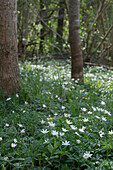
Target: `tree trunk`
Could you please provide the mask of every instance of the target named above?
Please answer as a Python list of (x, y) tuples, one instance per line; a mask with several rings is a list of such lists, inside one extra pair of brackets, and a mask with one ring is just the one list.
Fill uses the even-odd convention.
[[(40, 39), (39, 52), (40, 55), (43, 55), (43, 47), (44, 49), (43, 45), (44, 41), (44, 36), (43, 36), (45, 32), (44, 25), (42, 21), (41, 23), (42, 27), (40, 31)], [(44, 15), (44, 11), (43, 7), (44, 9), (44, 4), (43, 0), (40, 0), (40, 17), (44, 20), (45, 15), (44, 17), (45, 13)]]
[(21, 82), (20, 79), (19, 69), (17, 55), (17, 1), (15, 0), (0, 0), (0, 89), (3, 89), (5, 94), (6, 95), (11, 94), (9, 93), (13, 94), (18, 91), (19, 91), (20, 83)]
[[(57, 25), (57, 32), (62, 38), (63, 34), (63, 29), (64, 15), (64, 1), (62, 0), (60, 0), (59, 5), (60, 10), (59, 8), (58, 18), (59, 17)], [(56, 40), (58, 42), (58, 46), (62, 52), (63, 43), (62, 39), (57, 35)]]
[(112, 31), (112, 35), (111, 33), (112, 37), (112, 41), (111, 39), (112, 44), (111, 53), (111, 65), (113, 68), (113, 28)]
[(80, 11), (80, 0), (69, 0), (69, 35), (71, 50), (71, 77), (75, 79), (75, 80), (80, 79), (81, 83), (82, 82), (84, 81), (83, 76), (83, 65), (82, 52), (81, 48), (80, 33), (80, 21), (79, 17)]

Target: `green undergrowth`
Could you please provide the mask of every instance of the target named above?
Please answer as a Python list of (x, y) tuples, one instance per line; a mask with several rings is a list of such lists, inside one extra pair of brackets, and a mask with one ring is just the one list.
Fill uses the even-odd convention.
[(70, 78), (70, 65), (60, 66), (56, 63), (52, 64), (53, 63), (46, 64), (34, 65), (30, 63), (25, 63), (27, 64), (20, 65), (20, 69), (23, 87), (19, 94), (15, 94), (15, 96), (9, 96), (6, 98), (0, 96), (0, 169), (5, 170), (46, 170), (85, 170), (89, 169), (100, 170), (100, 169), (105, 170), (113, 169), (113, 91), (113, 72), (99, 67), (88, 67), (84, 69), (84, 84)]

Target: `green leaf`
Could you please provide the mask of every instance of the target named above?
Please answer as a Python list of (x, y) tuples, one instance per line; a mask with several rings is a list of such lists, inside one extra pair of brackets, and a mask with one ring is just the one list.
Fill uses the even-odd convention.
[(54, 149), (54, 148), (51, 143), (47, 146), (48, 151), (52, 154)]
[(54, 159), (60, 157), (57, 155), (50, 157), (50, 159)]
[(56, 142), (56, 138), (54, 141), (54, 148), (57, 149), (58, 147), (58, 146)]
[(34, 21), (33, 26), (35, 26), (36, 25)]
[(104, 148), (107, 148), (108, 150), (109, 146), (107, 142), (103, 142), (104, 146), (105, 144)]
[(18, 11), (18, 14), (20, 14), (20, 11)]
[(46, 157), (45, 153), (42, 153), (42, 157)]
[(110, 141), (109, 144), (109, 146), (112, 150), (112, 145)]

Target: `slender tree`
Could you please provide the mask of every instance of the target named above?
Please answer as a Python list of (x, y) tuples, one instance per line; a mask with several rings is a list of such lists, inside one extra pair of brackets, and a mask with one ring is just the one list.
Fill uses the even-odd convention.
[[(44, 25), (42, 21), (41, 23), (42, 27), (40, 31), (40, 40), (39, 53), (43, 55), (43, 47), (44, 49), (43, 45), (44, 41), (44, 36), (43, 36), (45, 32)], [(45, 14), (43, 13), (45, 12), (43, 8), (44, 8), (44, 4), (43, 0), (40, 0), (40, 17), (44, 19), (45, 15), (44, 17)]]
[(7, 95), (19, 91), (20, 83), (21, 82), (20, 79), (19, 69), (17, 55), (17, 1), (15, 0), (0, 0), (0, 89), (3, 89), (6, 96)]
[(71, 77), (75, 79), (75, 80), (80, 79), (81, 82), (85, 81), (83, 79), (83, 65), (82, 52), (81, 48), (80, 33), (80, 17), (79, 19), (80, 11), (80, 0), (69, 0), (69, 35), (71, 51)]
[[(59, 10), (58, 17), (57, 28), (57, 32), (62, 38), (63, 36), (63, 30), (64, 16), (64, 0), (60, 0), (59, 5), (60, 9)], [(62, 51), (63, 43), (61, 38), (57, 35), (56, 40), (58, 43), (58, 45), (61, 51)]]

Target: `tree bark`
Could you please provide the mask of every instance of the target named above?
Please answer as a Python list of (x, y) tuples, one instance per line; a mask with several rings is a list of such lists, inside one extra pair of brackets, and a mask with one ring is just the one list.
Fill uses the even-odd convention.
[(71, 50), (71, 77), (75, 79), (75, 80), (80, 79), (81, 83), (82, 82), (84, 81), (83, 74), (83, 65), (82, 52), (81, 48), (80, 33), (80, 21), (79, 17), (80, 11), (80, 0), (69, 0), (69, 35)]
[(113, 28), (112, 30), (112, 35), (111, 33), (112, 37), (111, 42), (112, 46), (111, 55), (111, 65), (113, 68)]
[[(63, 30), (64, 16), (64, 1), (62, 0), (60, 0), (59, 5), (59, 9), (60, 7), (58, 15), (59, 19), (58, 17), (57, 28), (57, 32), (62, 38), (63, 36)], [(56, 40), (57, 43), (58, 41), (58, 46), (62, 52), (63, 45), (63, 42), (61, 38), (57, 35)]]
[[(42, 36), (45, 32), (44, 25), (42, 21), (41, 23), (42, 27), (40, 31), (40, 41), (39, 50), (39, 54), (43, 55), (43, 51), (44, 47), (43, 42), (44, 44), (44, 36)], [(45, 13), (43, 9), (44, 8), (44, 4), (43, 0), (40, 0), (40, 11), (41, 9), (40, 13), (40, 17), (43, 18), (44, 21), (45, 14), (43, 13)]]
[(19, 68), (17, 54), (17, 1), (15, 0), (0, 0), (0, 89), (3, 89), (5, 95), (12, 94), (20, 90), (19, 89), (21, 80), (20, 79)]

